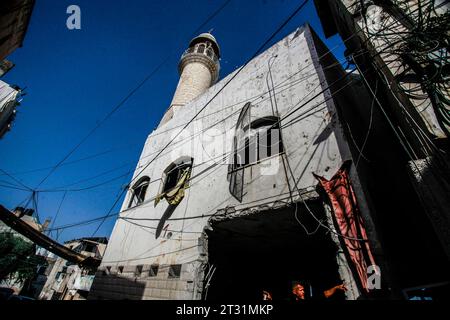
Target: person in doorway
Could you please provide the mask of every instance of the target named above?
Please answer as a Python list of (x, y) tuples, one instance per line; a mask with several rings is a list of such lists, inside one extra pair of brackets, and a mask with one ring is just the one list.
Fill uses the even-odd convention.
[(292, 286), (292, 293), (295, 301), (300, 301), (312, 298), (329, 298), (336, 294), (337, 292), (342, 291), (346, 291), (346, 289), (345, 284), (343, 284), (337, 285), (327, 290), (323, 291), (319, 297), (309, 297), (309, 295), (307, 295), (305, 291), (305, 287), (302, 282), (294, 282)]

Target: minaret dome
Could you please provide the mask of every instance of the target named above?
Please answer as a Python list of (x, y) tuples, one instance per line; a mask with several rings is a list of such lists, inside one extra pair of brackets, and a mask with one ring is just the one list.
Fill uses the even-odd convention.
[(208, 88), (216, 83), (219, 77), (220, 63), (219, 64), (220, 52), (220, 48), (214, 36), (209, 33), (203, 33), (191, 40), (187, 49), (182, 55), (178, 67), (180, 77), (173, 99), (160, 124), (164, 124), (172, 118), (176, 109), (181, 107), (188, 103), (206, 91)]

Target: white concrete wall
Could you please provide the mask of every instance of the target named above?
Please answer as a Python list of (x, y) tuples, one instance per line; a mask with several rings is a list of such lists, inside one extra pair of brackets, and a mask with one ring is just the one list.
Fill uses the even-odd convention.
[[(245, 103), (250, 101), (253, 105), (252, 118), (273, 115), (266, 82), (269, 58), (278, 55), (272, 62), (272, 72), (278, 107), (281, 117), (322, 91), (326, 85), (320, 82), (304, 32), (294, 32), (251, 61), (243, 70), (208, 106), (188, 128), (157, 159), (147, 166), (157, 152), (166, 145), (184, 124), (192, 118), (227, 81), (233, 74), (229, 75), (196, 99), (178, 110), (171, 121), (164, 124), (150, 134), (145, 145), (135, 173), (140, 174), (134, 181), (145, 174), (151, 178), (145, 201), (141, 206), (127, 209), (131, 195), (129, 191), (122, 206), (120, 217), (115, 224), (100, 270), (110, 266), (115, 270), (120, 265), (132, 271), (138, 265), (157, 265), (184, 264), (192, 270), (186, 273), (183, 280), (189, 281), (185, 291), (181, 290), (179, 295), (171, 298), (193, 298), (192, 288), (195, 275), (195, 268), (199, 266), (202, 249), (198, 242), (210, 215), (227, 207), (242, 210), (265, 204), (271, 205), (278, 200), (285, 200), (289, 197), (285, 174), (280, 156), (269, 158), (246, 170), (246, 191), (241, 204), (229, 193), (228, 161), (222, 161), (222, 153), (230, 155), (232, 148), (231, 143), (238, 116)], [(299, 188), (305, 191), (314, 189), (317, 184), (312, 172), (329, 178), (338, 170), (344, 159), (350, 159), (350, 152), (343, 142), (343, 135), (332, 103), (323, 103), (329, 92), (319, 95), (294, 115), (318, 106), (307, 113), (298, 122), (283, 129), (284, 147)], [(155, 239), (155, 229), (168, 204), (164, 199), (155, 208), (153, 200), (160, 190), (163, 171), (180, 156), (190, 156), (195, 159), (190, 186), (171, 218), (187, 218), (183, 220), (171, 220), (166, 222), (173, 235), (170, 239), (162, 233), (160, 239)], [(213, 135), (224, 141), (224, 149), (212, 150), (207, 141)], [(261, 175), (261, 171), (271, 161), (279, 167), (272, 175)], [(127, 221), (120, 218), (155, 219), (155, 221), (137, 220)], [(146, 290), (144, 299), (158, 297)], [(290, 121), (291, 117), (282, 121), (282, 125)], [(202, 133), (208, 126), (214, 129)], [(208, 171), (196, 177), (203, 169)], [(205, 214), (205, 218), (191, 218), (199, 216)], [(146, 287), (151, 287), (150, 281), (145, 283)], [(295, 182), (290, 178), (291, 187)], [(163, 290), (171, 290), (166, 286)]]

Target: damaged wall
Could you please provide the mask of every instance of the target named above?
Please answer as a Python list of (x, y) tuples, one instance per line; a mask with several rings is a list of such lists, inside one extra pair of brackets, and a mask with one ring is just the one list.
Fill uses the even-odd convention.
[[(171, 144), (156, 160), (147, 165), (153, 158), (174, 136), (224, 85), (235, 73), (230, 74), (193, 101), (176, 111), (173, 118), (159, 127), (149, 135), (137, 166), (133, 182), (146, 175), (150, 180), (144, 202), (134, 208), (128, 208), (132, 195), (130, 190), (124, 201), (101, 266), (98, 271), (89, 298), (121, 299), (200, 299), (205, 273), (204, 267), (208, 260), (203, 231), (212, 215), (239, 214), (246, 211), (287, 205), (315, 193), (317, 182), (312, 173), (329, 178), (338, 170), (344, 160), (352, 159), (334, 104), (325, 101), (332, 101), (327, 79), (320, 76), (318, 72), (324, 66), (317, 62), (317, 55), (309, 25), (295, 31), (251, 61), (220, 93), (208, 106)], [(247, 101), (252, 104), (251, 118), (256, 119), (274, 115), (280, 117), (282, 130), (284, 155), (274, 155), (245, 168), (244, 193), (241, 203), (229, 193), (228, 168), (237, 118)], [(181, 202), (167, 214), (169, 205), (163, 200), (155, 206), (154, 200), (163, 189), (165, 169), (180, 157), (190, 157), (194, 159), (189, 185)], [(169, 272), (176, 265), (181, 265), (181, 270), (175, 274)], [(152, 274), (151, 267), (158, 265), (159, 269), (156, 275)], [(163, 226), (160, 235), (156, 231), (158, 225)], [(269, 65), (273, 78), (269, 79)], [(357, 294), (353, 293), (350, 298), (356, 298)]]

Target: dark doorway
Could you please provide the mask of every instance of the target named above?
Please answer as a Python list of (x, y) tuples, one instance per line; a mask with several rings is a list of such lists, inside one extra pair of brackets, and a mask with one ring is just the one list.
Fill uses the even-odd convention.
[[(229, 220), (212, 223), (213, 231), (208, 231), (209, 264), (216, 268), (209, 285), (208, 290), (204, 290), (204, 299), (216, 301), (225, 301), (229, 299), (236, 299), (248, 301), (261, 301), (263, 289), (271, 292), (274, 300), (282, 301), (292, 299), (291, 289), (293, 281), (302, 281), (307, 283), (307, 293), (314, 298), (321, 298), (323, 291), (341, 283), (336, 260), (337, 247), (326, 230), (322, 227), (317, 229), (318, 224), (303, 204), (298, 204), (297, 217), (304, 226), (311, 232), (318, 229), (313, 235), (308, 235), (297, 221), (295, 217), (295, 206), (283, 209), (271, 210)], [(317, 218), (325, 222), (323, 208), (319, 202), (311, 201), (307, 205)], [(344, 293), (338, 293), (332, 298), (337, 299), (345, 299)]]

